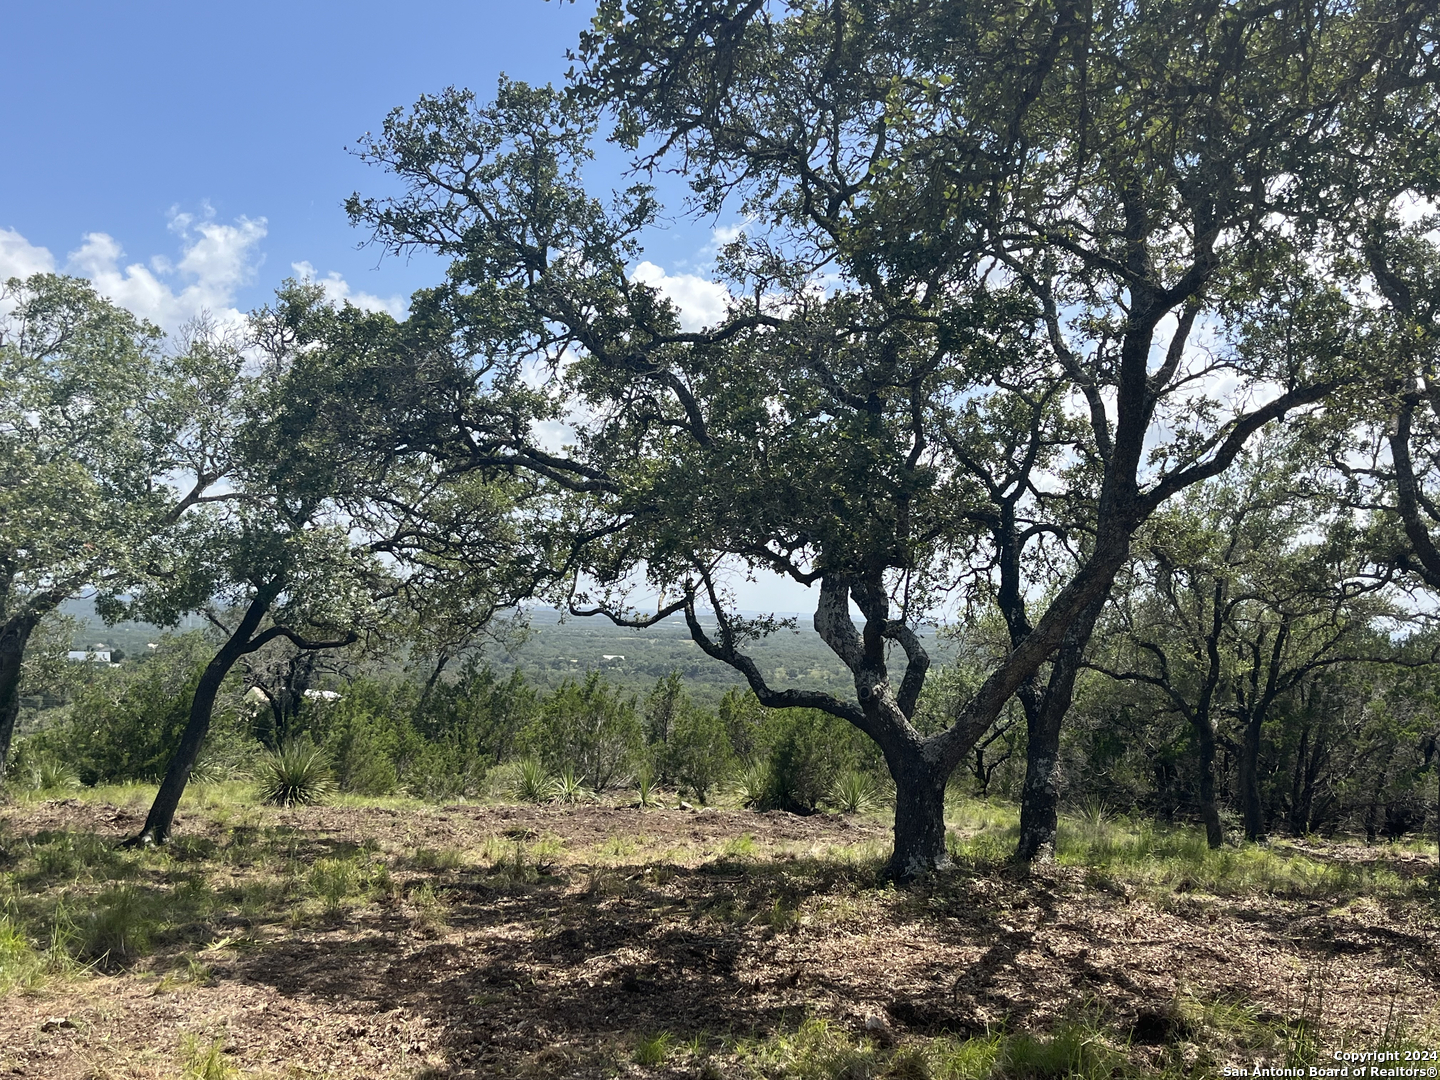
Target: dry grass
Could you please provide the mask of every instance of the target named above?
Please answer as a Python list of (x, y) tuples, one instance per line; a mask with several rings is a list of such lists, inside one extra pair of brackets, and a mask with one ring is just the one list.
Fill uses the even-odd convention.
[(1195, 836), (1101, 815), (1066, 820), (1058, 864), (1023, 876), (1004, 861), (1015, 818), (1005, 806), (958, 802), (950, 810), (957, 869), (902, 892), (876, 880), (889, 843), (883, 817), (644, 809), (594, 804), (436, 807), (399, 800), (288, 810), (257, 805), (245, 784), (210, 785), (184, 807), (175, 842), (161, 851), (118, 851), (113, 843), (139, 827), (145, 800), (125, 789), (13, 804), (0, 813), (0, 994), (0, 1074), (75, 1080), (97, 1077), (655, 1077), (912, 1078), (1213, 1075), (1226, 1065), (1308, 1063), (1333, 1050), (1417, 1046), (1431, 1038), (1439, 995), (1432, 860), (1416, 851), (1311, 843), (1209, 852)]

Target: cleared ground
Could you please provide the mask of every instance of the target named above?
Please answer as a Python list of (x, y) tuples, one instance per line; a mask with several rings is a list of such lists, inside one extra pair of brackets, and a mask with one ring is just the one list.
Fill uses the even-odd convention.
[(1004, 862), (1014, 820), (1008, 809), (967, 802), (952, 807), (956, 870), (902, 892), (875, 882), (890, 837), (884, 818), (580, 804), (570, 806), (377, 804), (282, 810), (252, 805), (242, 784), (203, 789), (182, 810), (175, 842), (161, 852), (118, 852), (113, 844), (139, 828), (148, 788), (9, 804), (0, 813), (6, 916), (0, 927), (0, 1075), (53, 1078), (164, 1077), (878, 1077), (1216, 1075), (1225, 1066), (1332, 1064), (1332, 1051), (1438, 1050), (1440, 981), (1432, 853), (1319, 842), (1207, 853), (1199, 836), (1095, 816), (1067, 821), (1060, 863), (1024, 874)]

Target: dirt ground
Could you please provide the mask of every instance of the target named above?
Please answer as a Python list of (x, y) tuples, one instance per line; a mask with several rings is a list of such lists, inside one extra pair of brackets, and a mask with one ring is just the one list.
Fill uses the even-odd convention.
[[(182, 1076), (184, 1046), (216, 1041), (240, 1075), (327, 1078), (693, 1076), (752, 1076), (739, 1045), (818, 1017), (885, 1043), (1001, 1030), (1042, 1032), (1077, 1014), (1102, 1015), (1138, 1067), (1190, 1054), (1197, 1076), (1225, 1065), (1191, 1043), (1176, 1001), (1229, 1002), (1257, 1024), (1308, 1023), (1327, 1047), (1380, 1047), (1397, 1031), (1426, 1032), (1434, 1024), (1440, 987), (1434, 903), (1411, 899), (1204, 895), (1180, 885), (1163, 895), (1073, 867), (964, 866), (908, 891), (877, 887), (874, 867), (889, 845), (885, 824), (874, 819), (584, 805), (571, 807), (311, 808), (240, 815), (184, 813), (176, 831), (186, 841), (138, 879), (171, 889), (204, 874), (219, 898), (205, 918), (160, 934), (149, 956), (9, 993), (0, 1010), (0, 1076), (77, 1080)], [(4, 856), (68, 832), (119, 840), (139, 828), (140, 811), (67, 799), (0, 810)], [(383, 868), (383, 884), (322, 910), (300, 884), (328, 859)], [(1386, 860), (1403, 876), (1429, 873), (1434, 860), (1358, 847), (1316, 846), (1317, 858)], [(279, 875), (278, 843), (291, 884), (276, 910), (226, 900)], [(633, 1062), (637, 1041), (666, 1031), (683, 1050), (653, 1068)]]

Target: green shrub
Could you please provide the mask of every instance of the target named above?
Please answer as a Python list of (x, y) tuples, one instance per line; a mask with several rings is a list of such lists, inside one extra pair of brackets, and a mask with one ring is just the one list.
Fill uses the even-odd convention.
[(619, 689), (608, 684), (598, 672), (591, 672), (582, 684), (567, 679), (544, 702), (539, 716), (527, 729), (522, 740), (530, 755), (539, 759), (552, 774), (571, 764), (601, 792), (632, 773), (643, 741), (641, 727), (634, 697), (623, 697)]
[(583, 777), (576, 776), (573, 766), (567, 765), (553, 781), (554, 796), (557, 801), (571, 804), (591, 800), (595, 794), (588, 788), (584, 786)]
[(514, 755), (522, 732), (540, 715), (537, 693), (518, 669), (503, 681), (479, 659), (470, 659), (452, 682), (437, 682), (416, 715), (415, 723), (422, 736), (432, 742), (448, 742), (462, 758), (490, 764), (499, 764)]
[(24, 771), (24, 781), (29, 788), (39, 791), (73, 790), (80, 787), (80, 777), (72, 765), (47, 754), (27, 761)]
[(762, 721), (757, 741), (765, 751), (765, 762), (768, 769), (768, 787), (753, 805), (762, 810), (779, 809), (800, 813), (812, 813), (829, 791), (842, 769), (855, 767), (859, 762), (854, 729), (843, 721), (815, 710), (803, 709), (772, 710)]
[(264, 802), (282, 806), (310, 805), (321, 801), (333, 792), (335, 785), (327, 755), (307, 739), (288, 740), (278, 751), (267, 752), (257, 772), (261, 796)]
[(846, 769), (837, 776), (829, 789), (827, 801), (838, 809), (847, 814), (862, 813), (874, 809), (879, 805), (882, 795), (881, 787), (874, 776), (852, 769)]
[(702, 803), (707, 803), (710, 795), (735, 770), (735, 757), (725, 725), (716, 714), (688, 707), (676, 717), (661, 759), (665, 762), (662, 773), (670, 777)]
[[(135, 666), (99, 671), (77, 692), (66, 721), (26, 740), (25, 753), (70, 762), (84, 784), (154, 779), (163, 774), (188, 719), (189, 708), (201, 671), (213, 656), (214, 646), (203, 631), (174, 636), (166, 635), (157, 650)], [(208, 759), (236, 765), (254, 752), (240, 709), (238, 676), (226, 680), (216, 704), (207, 743)]]

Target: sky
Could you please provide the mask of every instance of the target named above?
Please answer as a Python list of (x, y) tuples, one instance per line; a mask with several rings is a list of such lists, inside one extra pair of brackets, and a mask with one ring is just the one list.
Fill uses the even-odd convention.
[[(410, 293), (439, 279), (443, 267), (436, 260), (384, 258), (350, 225), (341, 207), (348, 194), (386, 195), (394, 182), (348, 152), (366, 132), (379, 129), (388, 111), (455, 84), (488, 98), (501, 74), (535, 83), (561, 83), (570, 64), (565, 55), (593, 11), (593, 0), (435, 0), (422, 4), (253, 0), (219, 3), (0, 0), (0, 139), (0, 279), (56, 270), (90, 278), (102, 294), (171, 331), (203, 311), (224, 321), (263, 304), (286, 276), (311, 277), (335, 297), (402, 315)], [(736, 227), (733, 221), (692, 221), (674, 214), (672, 226), (652, 236), (634, 273), (672, 296), (689, 326), (699, 326), (723, 312), (724, 292), (708, 279), (715, 239)], [(813, 610), (813, 599), (797, 585), (739, 582), (740, 606), (756, 609)], [(596, 169), (618, 178), (623, 159), (602, 152)], [(680, 185), (672, 180), (662, 194), (676, 197)]]

